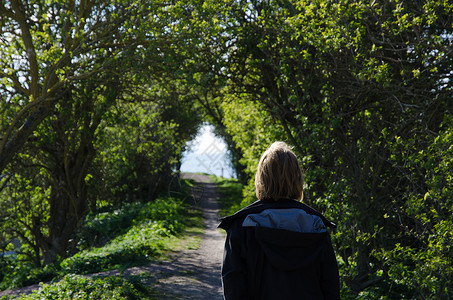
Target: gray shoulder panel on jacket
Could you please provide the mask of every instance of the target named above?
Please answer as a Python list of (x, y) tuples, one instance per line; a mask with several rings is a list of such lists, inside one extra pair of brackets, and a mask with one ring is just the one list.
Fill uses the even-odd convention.
[(319, 216), (309, 214), (303, 210), (295, 208), (290, 208), (288, 209), (267, 209), (255, 214), (249, 214), (245, 219), (242, 224), (243, 227), (264, 227), (269, 228), (282, 229), (296, 232), (311, 233), (318, 233), (326, 231), (326, 227)]

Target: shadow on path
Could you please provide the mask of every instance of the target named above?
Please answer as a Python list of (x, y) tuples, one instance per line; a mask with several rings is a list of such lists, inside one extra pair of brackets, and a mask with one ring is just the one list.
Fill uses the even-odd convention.
[(218, 206), (216, 200), (215, 184), (211, 182), (209, 176), (196, 174), (184, 173), (181, 178), (186, 178), (193, 179), (204, 187), (202, 192), (197, 188), (195, 198), (199, 196), (198, 202), (203, 211), (204, 225), (204, 232), (200, 248), (192, 250), (185, 250), (179, 253), (172, 260), (149, 264), (145, 266), (130, 268), (126, 270), (123, 274), (127, 276), (144, 272), (148, 272), (153, 275), (149, 282), (154, 290), (160, 293), (159, 299), (208, 299), (210, 300), (223, 299), (221, 284), (221, 264), (223, 252), (224, 236), (217, 228), (218, 222)]

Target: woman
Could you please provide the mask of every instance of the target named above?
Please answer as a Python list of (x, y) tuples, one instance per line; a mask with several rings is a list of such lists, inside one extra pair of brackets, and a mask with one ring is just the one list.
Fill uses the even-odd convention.
[(336, 226), (314, 209), (300, 202), (303, 197), (303, 175), (296, 156), (284, 142), (275, 142), (262, 154), (256, 173), (255, 184), (258, 201), (228, 217), (223, 218), (219, 226), (227, 231), (222, 268), (222, 280), (225, 299), (311, 299), (339, 299), (339, 282), (338, 267), (327, 228)]

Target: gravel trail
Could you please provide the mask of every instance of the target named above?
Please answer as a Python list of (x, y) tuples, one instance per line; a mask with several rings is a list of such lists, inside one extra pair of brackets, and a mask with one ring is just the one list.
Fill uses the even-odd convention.
[[(218, 221), (218, 208), (216, 200), (215, 184), (211, 182), (209, 176), (196, 174), (183, 174), (183, 178), (191, 178), (203, 185), (204, 190), (196, 196), (203, 211), (205, 229), (200, 248), (192, 250), (185, 250), (178, 254), (174, 260), (161, 263), (158, 267), (160, 272), (160, 278), (153, 284), (153, 288), (162, 293), (164, 299), (207, 299), (212, 300), (223, 299), (221, 284), (221, 276), (220, 271), (223, 252), (223, 248), (225, 236), (217, 229)], [(157, 266), (149, 266), (152, 268)]]

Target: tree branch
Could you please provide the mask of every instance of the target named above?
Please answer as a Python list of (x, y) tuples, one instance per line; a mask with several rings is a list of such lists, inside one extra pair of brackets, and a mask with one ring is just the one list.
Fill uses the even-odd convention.
[(28, 111), (38, 105), (45, 104), (47, 104), (47, 102), (51, 102), (56, 100), (56, 98), (49, 98), (49, 99), (33, 101), (29, 103), (23, 108), (22, 108), (13, 120), (5, 133), (2, 137), (2, 139), (0, 145), (0, 153), (3, 154), (3, 150), (10, 136), (12, 131), (16, 125)]
[(18, 22), (21, 29), (21, 34), (22, 40), (24, 44), (28, 58), (30, 69), (31, 80), (30, 89), (31, 95), (33, 96), (32, 101), (38, 99), (39, 92), (38, 89), (39, 71), (34, 44), (33, 46), (33, 41), (24, 11), (23, 4), (20, 0), (12, 0), (11, 5), (15, 12), (16, 20)]
[[(27, 119), (24, 123), (14, 134), (10, 139), (6, 139), (2, 140), (2, 146), (0, 149), (0, 172), (5, 168), (9, 161), (25, 143), (27, 139), (33, 132), (37, 127), (50, 113), (50, 105), (38, 105), (38, 107), (31, 112)], [(9, 131), (8, 135), (10, 135), (12, 130), (12, 126), (7, 130)]]
[(4, 14), (8, 17), (14, 20), (16, 20), (16, 15), (12, 12), (4, 7), (3, 1), (0, 1), (0, 13)]
[(15, 73), (10, 75), (2, 72), (0, 72), (0, 76), (3, 77), (10, 79), (13, 83), (14, 87), (18, 93), (22, 94), (25, 96), (30, 96), (30, 91), (24, 88), (20, 83)]

